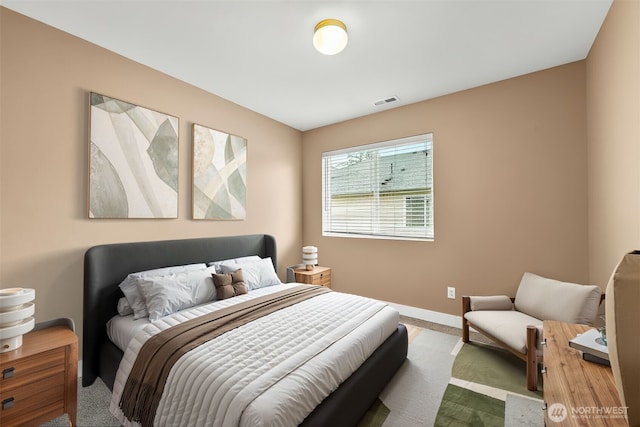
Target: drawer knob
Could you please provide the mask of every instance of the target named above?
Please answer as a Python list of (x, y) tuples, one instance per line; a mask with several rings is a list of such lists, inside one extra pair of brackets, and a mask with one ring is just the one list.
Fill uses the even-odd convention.
[(2, 378), (5, 379), (7, 379), (13, 377), (14, 375), (15, 368), (14, 367), (10, 367), (3, 370), (3, 374)]
[(14, 406), (14, 397), (10, 397), (8, 398), (3, 400), (2, 403), (2, 410), (10, 409), (10, 408)]

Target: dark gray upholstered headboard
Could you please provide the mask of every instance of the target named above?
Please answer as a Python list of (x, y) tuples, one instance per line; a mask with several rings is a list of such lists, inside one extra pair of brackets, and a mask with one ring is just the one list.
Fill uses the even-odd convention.
[(273, 236), (261, 234), (252, 235), (202, 238), (114, 244), (95, 246), (86, 251), (84, 261), (83, 354), (82, 382), (84, 386), (93, 383), (105, 362), (100, 360), (103, 343), (108, 340), (106, 333), (106, 322), (117, 313), (117, 302), (123, 295), (118, 286), (129, 273), (170, 266), (215, 261), (252, 255), (263, 257), (270, 257), (277, 272), (276, 243)]

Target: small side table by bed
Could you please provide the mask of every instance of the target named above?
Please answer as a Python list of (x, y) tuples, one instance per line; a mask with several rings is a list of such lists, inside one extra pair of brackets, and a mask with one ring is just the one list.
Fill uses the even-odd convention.
[(305, 267), (294, 269), (296, 282), (307, 284), (318, 285), (327, 287), (331, 289), (331, 268), (319, 266), (315, 266), (313, 270), (306, 270)]
[(3, 427), (16, 426), (36, 426), (67, 413), (72, 426), (76, 426), (77, 404), (77, 388), (78, 338), (72, 330), (63, 326), (53, 326), (27, 333), (23, 337), (23, 345), (17, 349), (0, 354), (0, 423)]

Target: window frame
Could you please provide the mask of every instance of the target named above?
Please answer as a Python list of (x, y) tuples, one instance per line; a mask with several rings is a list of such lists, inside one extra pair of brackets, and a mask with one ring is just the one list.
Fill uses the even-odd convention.
[[(322, 199), (322, 236), (422, 241), (435, 241), (433, 165), (433, 155), (434, 149), (433, 132), (351, 147), (322, 153), (321, 175)], [(372, 152), (375, 157), (369, 160), (374, 166), (363, 186), (370, 189), (363, 193), (364, 197), (373, 197), (374, 201), (362, 202), (368, 208), (362, 222), (349, 218), (345, 220), (335, 219), (336, 215), (332, 210), (337, 200), (344, 200), (347, 209), (357, 207), (359, 202), (354, 195), (357, 191), (345, 195), (331, 194), (332, 174), (336, 173), (336, 167), (331, 168), (331, 162), (335, 164), (342, 158), (348, 161), (350, 155), (366, 159)], [(411, 153), (409, 149), (419, 144), (423, 144), (420, 151), (424, 151), (428, 159), (424, 164), (424, 174), (425, 186), (418, 189), (400, 188), (386, 192), (382, 191), (379, 185), (382, 166), (378, 163), (386, 150), (398, 150), (393, 154), (397, 156)], [(403, 205), (398, 209), (404, 211), (402, 221), (396, 218), (397, 212), (393, 210), (393, 224), (382, 223), (380, 217), (386, 218), (390, 213), (379, 207), (381, 196), (390, 197), (398, 197)], [(424, 226), (409, 225), (411, 220), (407, 216), (407, 199), (421, 197), (424, 201)], [(363, 228), (370, 227), (369, 231), (354, 231), (360, 224)], [(346, 178), (344, 182), (352, 183), (360, 181), (355, 178)], [(335, 223), (344, 226), (342, 231)], [(394, 163), (399, 157), (393, 159)], [(419, 176), (420, 172), (413, 174)]]

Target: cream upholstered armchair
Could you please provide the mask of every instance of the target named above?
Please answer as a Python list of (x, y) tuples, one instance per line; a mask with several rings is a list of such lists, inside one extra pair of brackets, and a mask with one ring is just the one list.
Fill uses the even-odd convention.
[(527, 376), (527, 389), (537, 391), (538, 365), (542, 357), (542, 353), (539, 344), (542, 340), (542, 325), (544, 320), (554, 320), (591, 325), (596, 317), (601, 299), (601, 289), (594, 285), (583, 285), (559, 281), (542, 277), (525, 271), (514, 299), (504, 296), (463, 296), (462, 301), (462, 342), (469, 342), (469, 326), (478, 331), (526, 362)]

